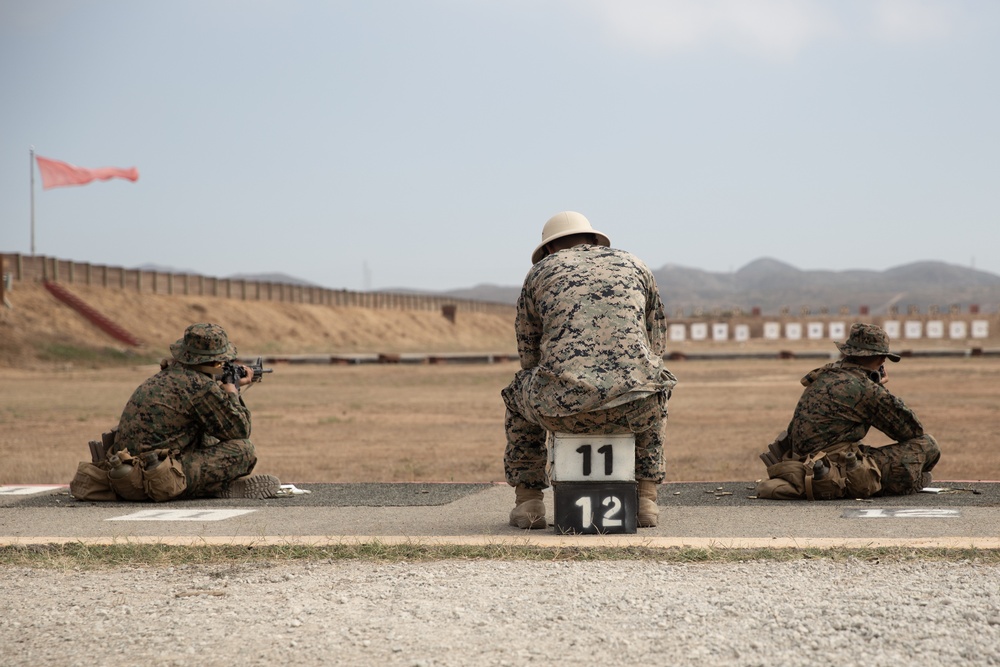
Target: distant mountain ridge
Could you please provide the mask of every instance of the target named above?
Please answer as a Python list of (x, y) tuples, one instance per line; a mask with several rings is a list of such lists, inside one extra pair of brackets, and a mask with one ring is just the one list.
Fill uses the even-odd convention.
[[(309, 287), (320, 287), (315, 283), (279, 272), (270, 273), (242, 274), (235, 274), (225, 277), (231, 280), (244, 280)], [(144, 271), (152, 271), (165, 273), (198, 275), (196, 271), (176, 268), (152, 263), (146, 263), (134, 268)]]
[[(965, 312), (970, 304), (977, 304), (983, 312), (995, 312), (1000, 306), (1000, 276), (988, 272), (935, 261), (920, 261), (881, 271), (863, 270), (830, 271), (826, 270), (802, 270), (773, 258), (760, 258), (734, 272), (720, 273), (669, 264), (653, 271), (668, 314), (740, 309), (746, 313), (758, 307), (762, 314), (776, 314), (786, 307), (795, 314), (805, 307), (815, 314), (824, 309), (834, 313), (844, 306), (855, 314), (861, 306), (867, 306), (872, 315), (885, 314), (891, 306), (904, 313), (912, 305), (924, 313), (933, 305), (945, 310), (956, 304)], [(520, 292), (520, 286), (486, 285), (442, 292), (451, 297), (515, 304)]]
[[(846, 306), (852, 314), (865, 305), (872, 315), (884, 314), (892, 307), (903, 313), (913, 306), (925, 313), (932, 305), (944, 310), (957, 305), (964, 313), (972, 303), (985, 313), (1000, 311), (1000, 275), (937, 261), (920, 261), (880, 271), (868, 270), (802, 270), (774, 258), (760, 258), (733, 272), (713, 272), (671, 264), (653, 270), (668, 315), (740, 310), (748, 313), (757, 308), (765, 315), (775, 315), (786, 309), (797, 314), (804, 308), (816, 314), (825, 309), (833, 314)], [(434, 291), (405, 288), (385, 288), (378, 292), (422, 294), (515, 305), (522, 287), (490, 284), (480, 284), (473, 287)], [(228, 278), (311, 286), (319, 285), (282, 273), (235, 274)], [(140, 269), (178, 272), (178, 270), (146, 263)]]

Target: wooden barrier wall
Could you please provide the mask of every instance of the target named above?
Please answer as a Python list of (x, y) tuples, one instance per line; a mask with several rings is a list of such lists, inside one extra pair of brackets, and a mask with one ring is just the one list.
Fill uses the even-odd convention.
[(81, 284), (148, 294), (205, 296), (256, 301), (268, 301), (346, 307), (442, 311), (446, 306), (464, 312), (492, 313), (513, 316), (513, 305), (438, 296), (376, 292), (358, 292), (284, 283), (220, 278), (193, 274), (160, 272), (92, 264), (35, 255), (0, 254), (0, 274), (8, 273), (14, 282), (57, 282), (68, 285)]

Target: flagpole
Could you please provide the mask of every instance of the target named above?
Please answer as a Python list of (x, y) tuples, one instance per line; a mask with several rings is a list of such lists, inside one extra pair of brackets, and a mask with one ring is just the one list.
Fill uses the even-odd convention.
[(31, 255), (35, 256), (35, 212), (34, 199), (35, 195), (34, 178), (34, 149), (31, 145), (29, 156), (30, 186), (31, 193), (30, 202), (30, 213), (31, 233), (30, 237), (31, 241)]

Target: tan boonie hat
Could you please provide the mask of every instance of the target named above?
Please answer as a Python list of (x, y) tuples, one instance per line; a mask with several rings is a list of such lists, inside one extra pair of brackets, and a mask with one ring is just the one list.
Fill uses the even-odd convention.
[(851, 328), (848, 340), (843, 343), (838, 343), (837, 347), (846, 356), (854, 356), (859, 357), (884, 355), (893, 362), (900, 362), (900, 355), (889, 351), (889, 338), (883, 329), (875, 325), (870, 324), (854, 323)]
[(205, 323), (197, 323), (189, 326), (185, 331), (183, 338), (172, 344), (170, 348), (174, 359), (181, 363), (188, 364), (199, 364), (216, 361), (227, 361), (236, 358), (236, 347), (230, 342), (224, 329), (220, 325)]
[(588, 219), (581, 214), (573, 211), (564, 211), (550, 218), (543, 227), (541, 243), (535, 249), (531, 257), (533, 265), (548, 255), (545, 245), (553, 240), (573, 234), (590, 233), (597, 235), (598, 244), (610, 248), (610, 241), (607, 235), (593, 229)]

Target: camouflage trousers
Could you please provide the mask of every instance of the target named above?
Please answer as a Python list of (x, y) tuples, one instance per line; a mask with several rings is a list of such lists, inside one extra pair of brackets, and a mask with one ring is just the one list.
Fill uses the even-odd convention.
[(664, 429), (667, 416), (666, 396), (660, 393), (612, 408), (561, 417), (552, 417), (540, 414), (532, 407), (533, 402), (523, 393), (519, 377), (500, 393), (507, 407), (505, 425), (507, 443), (504, 456), (506, 482), (512, 486), (522, 485), (532, 489), (543, 489), (549, 486), (547, 438), (547, 431), (580, 434), (636, 433), (635, 479), (662, 482), (665, 476), (664, 463)]
[(935, 439), (929, 433), (920, 437), (879, 447), (875, 447), (859, 444), (860, 451), (873, 459), (880, 469), (882, 489), (878, 495), (905, 495), (916, 493), (930, 481), (930, 475), (924, 475), (933, 469), (940, 457), (940, 449)]
[(239, 439), (222, 441), (210, 436), (204, 436), (200, 445), (186, 448), (174, 457), (180, 462), (187, 480), (187, 488), (178, 498), (194, 498), (214, 496), (234, 480), (250, 473), (256, 465), (255, 448), (249, 439)]

